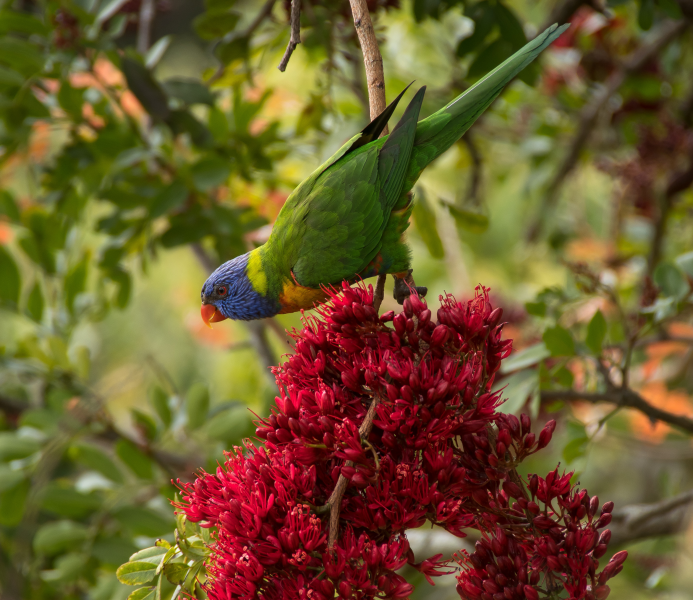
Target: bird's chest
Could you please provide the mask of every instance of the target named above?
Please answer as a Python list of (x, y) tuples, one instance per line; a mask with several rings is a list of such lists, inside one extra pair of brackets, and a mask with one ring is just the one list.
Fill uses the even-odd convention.
[(312, 309), (316, 303), (322, 302), (327, 298), (327, 294), (322, 290), (302, 286), (294, 279), (285, 281), (279, 297), (281, 307), (280, 314), (295, 312), (304, 309)]

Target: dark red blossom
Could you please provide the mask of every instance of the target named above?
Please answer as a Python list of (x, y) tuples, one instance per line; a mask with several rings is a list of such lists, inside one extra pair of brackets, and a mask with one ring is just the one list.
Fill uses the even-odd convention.
[[(296, 348), (283, 365), (274, 369), (280, 393), (270, 415), (258, 422), (257, 434), (265, 445), (233, 449), (214, 475), (204, 473), (194, 482), (181, 485), (183, 500), (180, 506), (189, 519), (213, 530), (207, 590), (213, 600), (249, 599), (408, 598), (413, 588), (397, 571), (408, 564), (429, 579), (452, 571), (440, 555), (414, 558), (405, 531), (429, 523), (462, 537), (468, 527), (480, 529), (486, 534), (475, 554), (462, 561), (468, 570), (459, 579), (463, 597), (490, 599), (509, 586), (518, 598), (532, 598), (539, 578), (561, 569), (569, 573), (562, 577), (580, 592), (586, 577), (595, 577), (593, 564), (604, 552), (608, 539), (591, 533), (606, 525), (604, 514), (598, 517), (583, 492), (574, 492), (567, 477), (554, 472), (544, 479), (534, 477), (529, 483), (513, 480), (516, 464), (548, 443), (556, 423), (550, 422), (536, 438), (528, 418), (499, 413), (500, 395), (491, 391), (495, 374), (511, 349), (511, 341), (501, 339), (502, 311), (491, 307), (486, 290), (480, 287), (474, 299), (461, 304), (449, 296), (443, 297), (436, 318), (416, 294), (406, 300), (401, 313), (376, 314), (371, 287), (344, 285), (314, 317), (304, 317), (304, 329), (292, 332)], [(329, 515), (326, 504), (341, 477), (348, 481), (342, 500), (335, 546), (328, 547)], [(364, 434), (362, 427), (369, 409), (373, 426)], [(564, 515), (576, 523), (574, 532), (561, 519)], [(532, 544), (514, 530), (531, 532)], [(560, 512), (540, 511), (538, 501)], [(565, 549), (565, 536), (571, 534), (572, 550)], [(606, 567), (610, 577), (621, 567)]]

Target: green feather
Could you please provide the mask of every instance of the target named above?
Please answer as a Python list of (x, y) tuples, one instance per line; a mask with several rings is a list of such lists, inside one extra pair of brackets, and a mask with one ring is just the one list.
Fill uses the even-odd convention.
[(260, 251), (263, 267), (268, 276), (269, 293), (278, 298), (285, 282), (294, 278), (303, 286), (314, 288), (327, 284), (335, 284), (368, 272), (369, 266), (378, 256), (383, 272), (399, 272), (409, 267), (409, 252), (401, 237), (411, 215), (411, 202), (407, 196), (423, 169), (461, 137), (515, 76), (568, 27), (554, 25), (530, 42), (477, 83), (436, 113), (417, 123), (425, 88), (420, 89), (409, 104), (402, 118), (389, 136), (378, 139), (402, 94), (362, 132), (350, 140), (293, 191), (280, 212), (269, 240)]

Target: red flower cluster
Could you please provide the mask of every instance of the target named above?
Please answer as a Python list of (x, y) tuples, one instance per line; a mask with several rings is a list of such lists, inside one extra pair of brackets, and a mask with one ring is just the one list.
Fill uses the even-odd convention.
[[(464, 559), (469, 568), (460, 578), (460, 592), (465, 597), (497, 600), (499, 591), (487, 592), (489, 582), (500, 590), (497, 575), (522, 581), (519, 598), (536, 598), (535, 582), (520, 578), (563, 569), (562, 581), (575, 576), (575, 590), (585, 590), (584, 577), (595, 574), (593, 567), (576, 564), (572, 573), (573, 557), (564, 540), (555, 540), (554, 529), (572, 537), (575, 548), (587, 548), (579, 528), (535, 524), (534, 497), (549, 505), (556, 497), (563, 512), (554, 513), (553, 525), (565, 514), (585, 516), (575, 504), (569, 483), (553, 473), (530, 496), (513, 470), (518, 461), (549, 443), (555, 424), (551, 421), (537, 437), (531, 432), (529, 419), (499, 413), (500, 395), (490, 390), (501, 360), (510, 353), (511, 341), (501, 339), (501, 309), (492, 309), (484, 288), (468, 303), (458, 303), (450, 296), (442, 298), (436, 321), (424, 302), (414, 295), (404, 302), (403, 313), (378, 315), (373, 305), (372, 288), (344, 286), (340, 293), (332, 294), (331, 303), (318, 309), (319, 317), (305, 317), (303, 330), (292, 334), (297, 347), (286, 363), (274, 370), (280, 393), (270, 417), (259, 421), (257, 432), (265, 447), (236, 448), (215, 474), (203, 474), (193, 483), (181, 484), (184, 511), (189, 519), (214, 529), (208, 593), (213, 600), (252, 599), (408, 598), (413, 588), (397, 571), (408, 564), (430, 578), (450, 572), (439, 554), (417, 563), (404, 532), (430, 522), (462, 537), (467, 527), (491, 531), (489, 550)], [(339, 482), (347, 484), (343, 497), (337, 496), (340, 510), (334, 546), (330, 545), (329, 501)], [(516, 527), (533, 533), (536, 552), (525, 537), (514, 534)], [(603, 540), (591, 539), (589, 549), (597, 560)], [(559, 480), (568, 486), (552, 496)], [(502, 563), (508, 575), (497, 572)]]

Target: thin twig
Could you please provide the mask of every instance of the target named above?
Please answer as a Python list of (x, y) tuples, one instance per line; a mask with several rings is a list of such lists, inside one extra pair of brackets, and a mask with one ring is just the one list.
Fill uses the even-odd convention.
[[(367, 4), (365, 0), (350, 0), (355, 27), (363, 55), (367, 81), (370, 113), (371, 120), (377, 117), (386, 107), (385, 83), (384, 78), (383, 62)], [(389, 131), (386, 126), (382, 135), (386, 135)]]
[(378, 313), (384, 297), (384, 291), (387, 275), (383, 274), (378, 276), (376, 286), (374, 294), (373, 306)]
[(289, 61), (297, 45), (301, 43), (300, 34), (300, 22), (301, 0), (291, 0), (291, 11), (290, 20), (291, 30), (290, 39), (283, 57), (278, 67), (281, 72), (285, 71)]
[(669, 535), (678, 533), (685, 529), (690, 518), (691, 504), (693, 500), (693, 489), (669, 499), (650, 504), (640, 504), (628, 505), (616, 510), (612, 514), (613, 519), (610, 528), (612, 532), (611, 544), (615, 546), (631, 543), (650, 537)]
[[(342, 499), (348, 484), (348, 480), (344, 475), (340, 474), (338, 481), (326, 504), (329, 507), (330, 513), (328, 547), (332, 548), (336, 541), (339, 530), (339, 518)], [(372, 400), (369, 408), (359, 429), (359, 435), (362, 440), (367, 440), (370, 434), (375, 416), (379, 398), (375, 395)], [(353, 462), (348, 460), (344, 466), (353, 467)]]
[(607, 402), (623, 408), (632, 408), (646, 415), (653, 421), (661, 421), (689, 434), (693, 434), (693, 419), (682, 415), (677, 415), (663, 410), (647, 402), (640, 394), (629, 388), (618, 388), (603, 392), (592, 393), (573, 390), (545, 390), (541, 392), (541, 400), (546, 402), (559, 400), (566, 401), (583, 401), (593, 403)]
[(137, 39), (137, 51), (143, 56), (150, 48), (152, 24), (155, 16), (156, 10), (155, 0), (142, 0), (140, 9)]
[(634, 51), (607, 80), (604, 86), (600, 88), (589, 102), (581, 109), (577, 130), (566, 155), (548, 186), (536, 219), (528, 229), (528, 237), (529, 241), (535, 241), (540, 233), (542, 224), (549, 210), (556, 202), (567, 177), (576, 166), (581, 153), (595, 127), (599, 115), (612, 97), (625, 81), (628, 76), (640, 70), (667, 45), (687, 28), (689, 22), (682, 20), (667, 20), (662, 24), (650, 43), (644, 44)]

